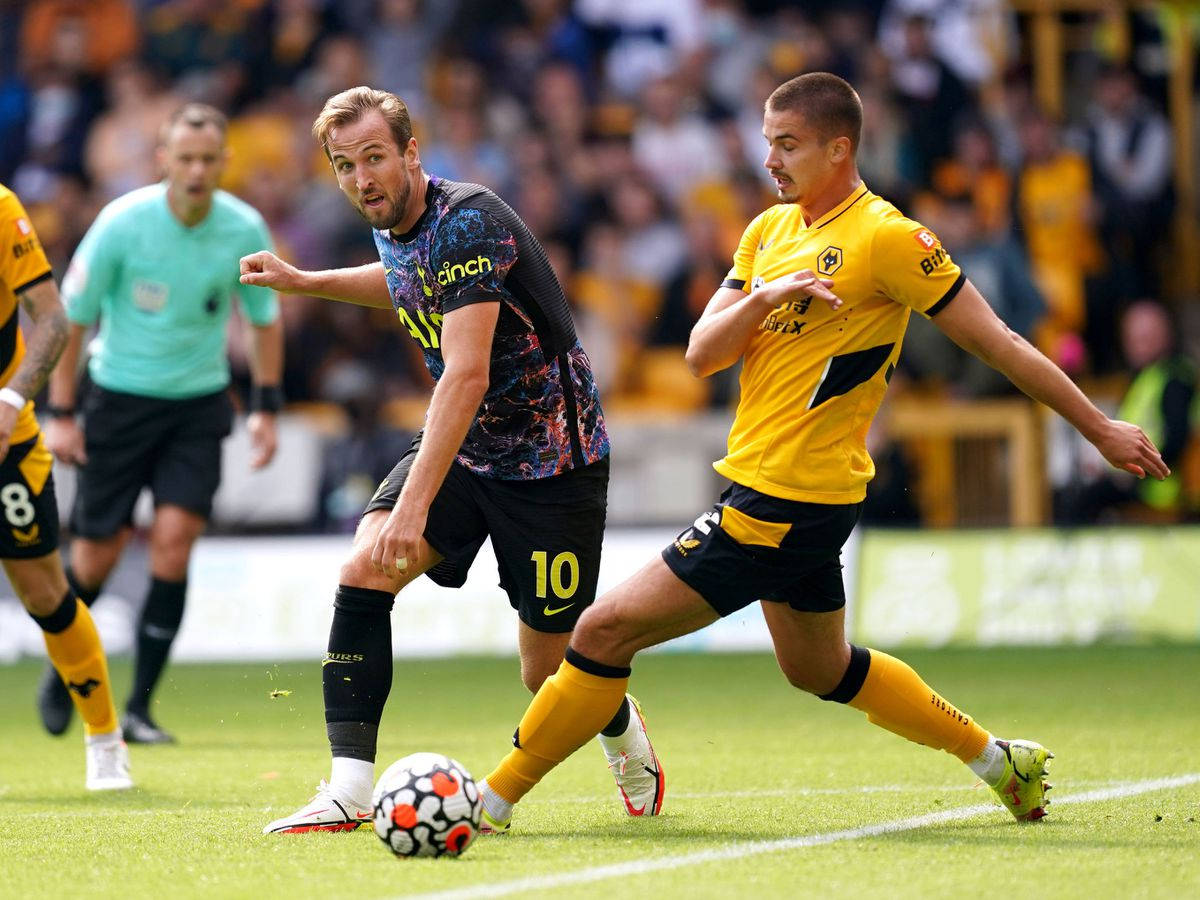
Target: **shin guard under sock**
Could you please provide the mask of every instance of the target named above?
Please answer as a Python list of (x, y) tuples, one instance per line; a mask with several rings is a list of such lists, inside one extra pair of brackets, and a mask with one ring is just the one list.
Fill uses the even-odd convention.
[(46, 617), (32, 616), (42, 630), (50, 660), (67, 686), (69, 695), (83, 720), (87, 736), (114, 732), (118, 726), (111, 690), (106, 659), (99, 635), (87, 607), (68, 590), (57, 610)]
[(876, 650), (852, 646), (850, 664), (842, 681), (835, 690), (821, 698), (845, 703), (866, 713), (872, 723), (917, 743), (946, 751), (966, 762), (978, 756), (988, 741), (988, 733), (970, 717), (957, 709), (926, 684), (914, 670), (902, 661)]
[(327, 652), (322, 663), (322, 675), (327, 731), (333, 755), (374, 762), (378, 727), (391, 685), (393, 668), (390, 615), (395, 597), (388, 592), (340, 585), (336, 592)]
[(631, 669), (627, 667), (612, 667), (595, 662), (568, 647), (563, 662), (556, 673), (544, 682), (525, 713), (514, 736), (514, 749), (486, 779), (488, 786), (509, 803), (516, 803), (556, 765), (595, 736), (611, 721), (624, 700)]

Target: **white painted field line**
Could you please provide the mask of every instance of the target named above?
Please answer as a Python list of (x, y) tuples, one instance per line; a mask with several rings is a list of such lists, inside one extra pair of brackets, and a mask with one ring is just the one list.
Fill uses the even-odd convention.
[[(715, 861), (738, 859), (760, 854), (799, 849), (911, 830), (970, 818), (987, 813), (1001, 813), (1000, 807), (989, 803), (952, 809), (845, 830), (766, 841), (741, 842), (724, 847), (664, 857), (651, 857), (553, 875), (536, 876), (419, 895), (417, 900), (467, 900), (471, 898), (494, 897), (637, 875)], [(1186, 786), (1200, 782), (1200, 772), (1154, 779), (1053, 798), (1053, 807), (1097, 802), (1134, 796), (1150, 792)], [(501, 842), (505, 837), (487, 838)]]

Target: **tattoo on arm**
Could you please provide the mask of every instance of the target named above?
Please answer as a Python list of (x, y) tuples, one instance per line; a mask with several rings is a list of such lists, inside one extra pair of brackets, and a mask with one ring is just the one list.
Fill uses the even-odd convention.
[[(20, 294), (21, 304), (35, 324), (28, 338), (24, 358), (7, 385), (28, 399), (32, 399), (44, 386), (66, 343), (68, 334), (68, 321), (52, 282), (43, 282)], [(38, 291), (44, 286), (48, 287), (54, 294)]]

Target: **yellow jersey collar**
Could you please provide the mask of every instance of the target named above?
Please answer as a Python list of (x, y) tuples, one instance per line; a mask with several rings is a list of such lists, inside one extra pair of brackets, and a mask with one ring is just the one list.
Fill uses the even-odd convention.
[(859, 185), (850, 193), (848, 197), (809, 226), (809, 230), (817, 230), (832, 221), (839, 216), (869, 192), (864, 182), (860, 181)]

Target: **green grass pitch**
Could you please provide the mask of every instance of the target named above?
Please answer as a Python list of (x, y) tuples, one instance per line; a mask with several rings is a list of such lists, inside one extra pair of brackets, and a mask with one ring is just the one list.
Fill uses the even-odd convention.
[[(880, 731), (854, 710), (814, 700), (787, 687), (769, 655), (655, 655), (638, 660), (633, 681), (669, 779), (663, 816), (639, 821), (625, 816), (597, 746), (586, 747), (549, 777), (518, 809), (512, 834), (477, 841), (459, 860), (396, 860), (368, 830), (338, 835), (262, 836), (261, 825), (306, 801), (328, 769), (318, 664), (176, 665), (158, 694), (157, 715), (180, 739), (178, 746), (131, 749), (137, 790), (97, 797), (84, 791), (80, 726), (58, 740), (41, 732), (33, 705), (37, 664), (0, 669), (0, 897), (398, 897), (443, 891), (471, 897), (502, 887), (514, 896), (559, 897), (859, 897), (1016, 896), (1105, 898), (1200, 896), (1200, 781), (1128, 796), (1110, 796), (1147, 780), (1200, 773), (1200, 648), (1158, 646), (902, 653), (942, 693), (1000, 735), (1037, 739), (1055, 751), (1053, 795), (1063, 800), (1042, 823), (1018, 827), (1002, 809), (874, 834), (870, 827), (991, 802), (989, 795), (956, 760)], [(380, 764), (421, 749), (448, 753), (481, 777), (502, 754), (526, 701), (514, 659), (399, 661), (381, 733)], [(113, 670), (119, 696), (128, 685), (128, 665), (119, 660)], [(767, 842), (849, 832), (780, 848)]]

